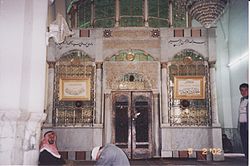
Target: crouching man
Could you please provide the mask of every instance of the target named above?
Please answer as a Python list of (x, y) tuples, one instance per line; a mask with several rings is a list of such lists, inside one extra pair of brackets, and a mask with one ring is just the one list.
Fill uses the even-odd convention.
[(102, 147), (100, 146), (93, 148), (91, 155), (93, 160), (97, 160), (96, 165), (98, 166), (102, 165), (109, 166), (130, 166), (129, 160), (128, 159), (125, 153), (118, 147), (112, 144), (108, 144)]

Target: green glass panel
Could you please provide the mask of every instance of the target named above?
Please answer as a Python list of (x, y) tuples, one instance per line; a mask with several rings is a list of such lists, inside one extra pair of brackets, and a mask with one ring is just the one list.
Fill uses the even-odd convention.
[(132, 8), (133, 12), (132, 10), (132, 15), (137, 16), (143, 16), (143, 1), (141, 0), (134, 0), (133, 3)]
[(121, 16), (120, 22), (120, 26), (125, 27), (130, 27), (128, 26), (137, 27), (144, 26), (143, 9), (143, 0), (121, 0), (120, 3), (120, 18)]
[(160, 18), (164, 18), (167, 19), (168, 17), (169, 9), (168, 0), (159, 0), (159, 16)]
[(158, 17), (158, 10), (159, 12), (158, 7), (159, 7), (158, 0), (149, 0), (148, 3), (148, 9), (149, 13), (148, 14), (150, 18), (150, 16), (157, 17)]
[(122, 27), (137, 27), (144, 26), (144, 21), (142, 17), (123, 17), (122, 19), (121, 17), (120, 24)]
[(173, 26), (176, 27), (185, 27), (186, 25), (186, 10), (185, 8), (186, 0), (175, 0), (177, 1), (173, 1)]
[(126, 0), (120, 0), (120, 14), (121, 16), (126, 15), (130, 15), (130, 5), (128, 5), (130, 1)]
[(109, 28), (114, 27), (115, 23), (115, 22), (114, 18), (109, 18), (105, 19), (95, 20), (94, 27), (99, 28)]
[(163, 20), (156, 18), (149, 18), (148, 22), (150, 27), (169, 27), (169, 25), (168, 20)]
[(116, 62), (117, 61), (123, 61), (124, 59), (124, 55), (122, 54), (118, 55), (115, 57)]
[(192, 50), (186, 49), (188, 50), (184, 50), (174, 56), (173, 60), (176, 61), (181, 61), (186, 57), (191, 57), (193, 61), (203, 61), (204, 59), (204, 57), (200, 54)]
[(168, 21), (169, 5), (168, 0), (148, 0), (148, 16), (149, 14), (148, 22), (150, 27), (168, 27), (169, 25)]
[(146, 53), (140, 50), (122, 50), (124, 51), (120, 51), (118, 55), (114, 55), (109, 59), (112, 61), (128, 61), (127, 56), (128, 54), (132, 53), (134, 55), (134, 59), (131, 61), (153, 61), (153, 57), (151, 55), (147, 54), (144, 54)]
[(126, 15), (124, 16), (143, 16), (143, 0), (120, 0), (120, 15), (122, 16)]
[(78, 26), (81, 28), (87, 28), (91, 27), (91, 1), (84, 1), (84, 3), (79, 4), (78, 9), (78, 24), (79, 22)]
[(114, 0), (95, 0), (95, 18), (97, 19), (110, 17), (114, 17), (115, 15), (115, 5)]

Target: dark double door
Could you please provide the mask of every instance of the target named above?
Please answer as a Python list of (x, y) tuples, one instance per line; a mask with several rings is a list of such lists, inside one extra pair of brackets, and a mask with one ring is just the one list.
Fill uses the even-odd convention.
[(152, 100), (152, 96), (151, 92), (134, 92), (128, 91), (130, 92), (113, 92), (112, 95), (113, 112), (112, 114), (113, 118), (112, 137), (112, 142), (122, 149), (127, 155), (130, 159), (151, 158), (152, 156)]

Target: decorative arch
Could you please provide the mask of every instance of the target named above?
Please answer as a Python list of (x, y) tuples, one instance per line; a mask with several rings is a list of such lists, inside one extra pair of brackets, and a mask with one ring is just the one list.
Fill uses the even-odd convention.
[(202, 61), (206, 60), (200, 53), (192, 49), (185, 49), (176, 54), (175, 55), (172, 60), (175, 61), (183, 61), (187, 60), (188, 57), (189, 60), (196, 61)]
[[(208, 63), (208, 59), (204, 58), (201, 54), (194, 50), (190, 49), (185, 49), (176, 54), (168, 64), (168, 68), (169, 74), (167, 83), (169, 96), (171, 96), (168, 101), (170, 106), (173, 102), (175, 104), (169, 107), (170, 123), (171, 126), (211, 126), (211, 106), (210, 85), (209, 70)], [(201, 94), (204, 90), (204, 96), (201, 98), (183, 97), (174, 97), (178, 90), (176, 90), (180, 88), (189, 89), (183, 86), (179, 87), (180, 81), (185, 82), (199, 82)]]
[[(79, 50), (71, 50), (62, 55), (56, 62), (55, 68), (55, 72), (53, 96), (53, 125), (56, 126), (78, 127), (87, 126), (92, 126), (93, 122), (93, 112), (95, 108), (95, 64), (94, 60), (88, 55), (84, 52)], [(82, 100), (76, 97), (75, 99), (63, 99), (59, 96), (63, 96), (59, 93), (65, 93), (62, 89), (64, 86), (64, 81), (73, 84), (79, 81), (85, 83), (86, 87), (85, 91), (89, 91), (88, 97)]]
[(65, 62), (67, 62), (71, 64), (78, 62), (80, 63), (81, 62), (94, 62), (94, 59), (90, 57), (87, 53), (81, 50), (71, 50), (67, 52), (62, 55), (62, 56), (56, 61), (60, 63), (61, 62), (67, 63)]
[(128, 49), (126, 50), (122, 50), (108, 58), (104, 59), (107, 61), (155, 61), (154, 57), (142, 50), (136, 49)]

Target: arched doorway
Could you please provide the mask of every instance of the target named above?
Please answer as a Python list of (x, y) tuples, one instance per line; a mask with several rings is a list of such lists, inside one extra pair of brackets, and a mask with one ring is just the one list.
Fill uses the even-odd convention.
[(112, 112), (113, 121), (112, 130), (112, 142), (119, 147), (122, 148), (129, 158), (133, 159), (146, 158), (152, 158), (152, 93), (147, 91), (143, 92), (135, 91), (117, 91), (112, 93), (112, 103), (113, 107)]
[(160, 63), (154, 59), (151, 55), (141, 50), (122, 50), (117, 54), (110, 57), (103, 63), (104, 97), (104, 114), (105, 120), (104, 133), (105, 143), (112, 143), (123, 149), (130, 159), (152, 158), (154, 156), (158, 155), (157, 151), (159, 151), (159, 146), (158, 142), (159, 134), (158, 130), (159, 126), (158, 116), (159, 112), (158, 105), (158, 96), (160, 89), (159, 85), (160, 79)]

